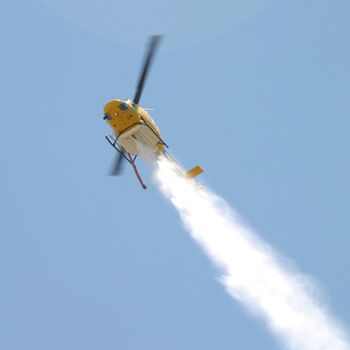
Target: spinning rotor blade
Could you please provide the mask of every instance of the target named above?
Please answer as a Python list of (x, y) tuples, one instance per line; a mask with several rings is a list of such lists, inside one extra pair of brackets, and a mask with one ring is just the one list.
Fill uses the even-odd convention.
[(137, 88), (133, 101), (136, 104), (138, 104), (141, 96), (146, 78), (151, 64), (154, 56), (155, 51), (161, 38), (161, 35), (154, 35), (150, 37), (150, 38), (148, 51), (144, 61), (143, 68), (141, 72), (141, 73), (137, 87)]
[(122, 152), (118, 153), (117, 157), (115, 160), (110, 173), (111, 176), (117, 176), (121, 175), (123, 162), (124, 158), (124, 151), (120, 151)]

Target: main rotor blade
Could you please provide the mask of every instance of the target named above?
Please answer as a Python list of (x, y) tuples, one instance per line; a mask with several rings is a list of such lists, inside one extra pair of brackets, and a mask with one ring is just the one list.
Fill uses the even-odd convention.
[(122, 150), (118, 155), (116, 159), (115, 160), (110, 173), (111, 176), (117, 176), (121, 175), (123, 162), (124, 158), (124, 153)]
[(161, 38), (161, 35), (154, 35), (150, 37), (149, 45), (147, 54), (145, 57), (143, 66), (139, 80), (137, 87), (137, 88), (133, 101), (136, 104), (138, 104), (141, 96), (146, 78), (151, 64), (154, 56), (155, 51)]

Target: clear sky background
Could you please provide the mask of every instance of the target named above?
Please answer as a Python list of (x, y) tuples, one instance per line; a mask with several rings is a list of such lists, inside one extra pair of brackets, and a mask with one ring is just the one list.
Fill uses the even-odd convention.
[(104, 103), (113, 98), (132, 98), (148, 35), (156, 33), (166, 33), (142, 96), (142, 105), (155, 109), (152, 113), (172, 153), (188, 168), (198, 163), (206, 170), (200, 180), (227, 200), (264, 239), (293, 261), (300, 270), (315, 277), (326, 302), (337, 317), (350, 326), (349, 186), (350, 166), (349, 160), (350, 96), (349, 2), (344, 0), (244, 1), (217, 1), (205, 5), (200, 1), (86, 1), (32, 0), (6, 2), (1, 5), (1, 103), (0, 154), (1, 163), (0, 226), (0, 348), (8, 350), (89, 349), (203, 350), (220, 349), (272, 350), (282, 348), (259, 320), (253, 318), (228, 296), (216, 279), (218, 272), (184, 230), (176, 213), (153, 186), (148, 169), (139, 164), (149, 189), (143, 192), (129, 167), (121, 179), (106, 176), (115, 154), (103, 137), (111, 132), (102, 119)]

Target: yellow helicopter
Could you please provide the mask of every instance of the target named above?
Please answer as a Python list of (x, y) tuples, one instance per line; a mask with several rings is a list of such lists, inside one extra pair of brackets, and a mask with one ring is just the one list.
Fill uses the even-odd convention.
[(140, 143), (153, 153), (156, 156), (163, 154), (174, 163), (182, 174), (188, 178), (192, 179), (204, 171), (198, 165), (186, 172), (179, 166), (166, 150), (168, 147), (162, 138), (159, 129), (146, 110), (139, 105), (140, 98), (142, 93), (145, 81), (154, 57), (154, 54), (159, 44), (161, 37), (160, 35), (154, 35), (150, 37), (148, 50), (146, 55), (134, 98), (131, 100), (125, 100), (116, 99), (109, 102), (104, 106), (104, 118), (114, 131), (114, 136), (106, 136), (107, 140), (118, 153), (111, 174), (115, 176), (120, 175), (123, 162), (125, 160), (130, 163), (143, 189), (147, 188), (142, 180), (135, 164), (135, 160), (140, 153), (139, 145)]

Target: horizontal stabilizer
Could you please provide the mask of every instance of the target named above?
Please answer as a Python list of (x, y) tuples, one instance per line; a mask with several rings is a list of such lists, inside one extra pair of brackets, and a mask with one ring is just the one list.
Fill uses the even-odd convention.
[(194, 167), (190, 170), (186, 172), (186, 176), (191, 179), (197, 176), (202, 173), (203, 173), (203, 169), (199, 166), (196, 166)]

